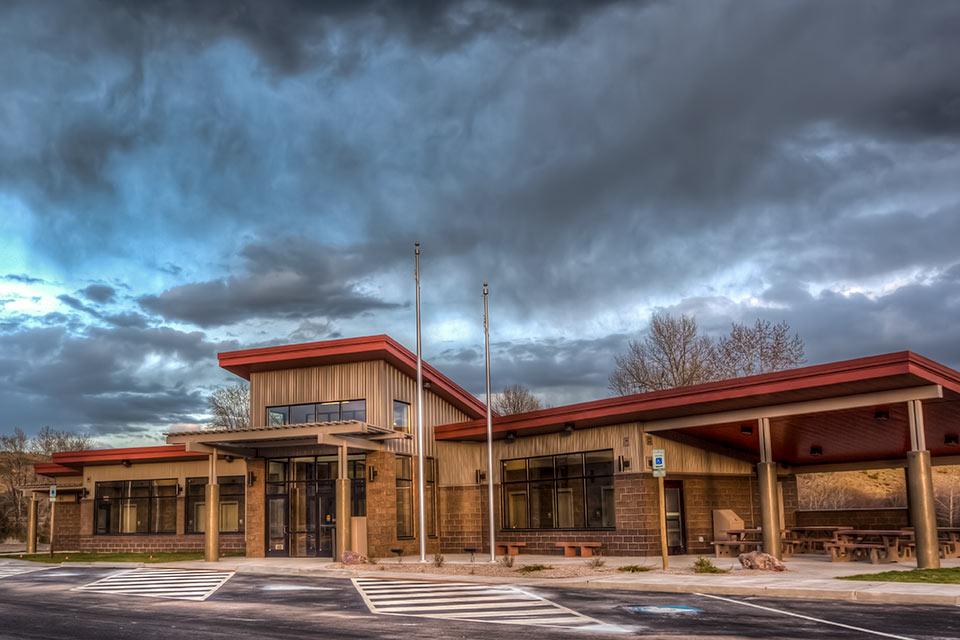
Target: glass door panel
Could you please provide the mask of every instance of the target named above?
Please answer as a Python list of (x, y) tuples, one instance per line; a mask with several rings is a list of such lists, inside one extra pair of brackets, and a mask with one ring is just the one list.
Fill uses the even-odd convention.
[(267, 546), (266, 555), (271, 556), (288, 556), (288, 512), (286, 495), (268, 495), (267, 500)]
[(336, 499), (334, 487), (334, 483), (318, 483), (317, 503), (319, 518), (319, 525), (316, 555), (323, 557), (333, 557), (336, 533)]
[(665, 482), (664, 495), (666, 523), (666, 535), (669, 554), (685, 554), (685, 547), (682, 505), (682, 491), (680, 482)]

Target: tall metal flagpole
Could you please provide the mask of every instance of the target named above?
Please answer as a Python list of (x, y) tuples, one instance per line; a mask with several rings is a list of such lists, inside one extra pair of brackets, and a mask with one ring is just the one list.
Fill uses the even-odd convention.
[(489, 332), (488, 311), (488, 293), (487, 282), (483, 283), (484, 319), (483, 323), (485, 338), (486, 386), (486, 417), (487, 439), (487, 473), (490, 558), (491, 563), (496, 563), (495, 546), (494, 515), (493, 466), (492, 439), (492, 422), (491, 399)]
[(424, 450), (423, 389), (421, 343), (420, 285), (419, 261), (420, 255), (420, 243), (416, 241), (415, 246), (416, 312), (417, 385), (416, 403), (417, 407), (417, 430), (418, 484), (420, 557), (420, 563), (426, 563), (425, 489), (424, 466)]

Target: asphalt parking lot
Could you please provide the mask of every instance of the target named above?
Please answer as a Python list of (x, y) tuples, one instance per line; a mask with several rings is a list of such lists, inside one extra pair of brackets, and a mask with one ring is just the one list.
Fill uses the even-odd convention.
[[(562, 588), (470, 586), (403, 581), (369, 582), (364, 596), (354, 580), (266, 574), (234, 574), (204, 581), (197, 575), (144, 574), (117, 568), (56, 566), (22, 573), (0, 573), (0, 638), (223, 638), (245, 636), (263, 638), (413, 638), (486, 638), (521, 632), (531, 638), (577, 637), (834, 639), (867, 638), (960, 639), (960, 608), (919, 605), (891, 605)], [(372, 608), (405, 613), (371, 613)]]

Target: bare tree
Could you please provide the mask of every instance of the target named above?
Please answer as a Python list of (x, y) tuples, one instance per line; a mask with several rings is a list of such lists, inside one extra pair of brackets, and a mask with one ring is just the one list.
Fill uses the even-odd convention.
[[(39, 479), (33, 472), (33, 463), (50, 460), (53, 452), (83, 450), (93, 447), (94, 443), (89, 436), (65, 431), (57, 431), (46, 425), (34, 438), (28, 437), (21, 428), (15, 429), (13, 435), (0, 435), (0, 537), (7, 535), (22, 537), (25, 533), (27, 513), (30, 498), (29, 494), (20, 489), (26, 485), (39, 483)], [(46, 503), (41, 503), (41, 523), (47, 515)]]
[(491, 403), (491, 408), (501, 415), (505, 415), (535, 411), (542, 408), (539, 400), (532, 394), (528, 388), (518, 384), (504, 387), (503, 393), (498, 394), (494, 394)]
[(731, 378), (747, 376), (796, 367), (804, 362), (804, 344), (798, 334), (790, 335), (790, 325), (784, 321), (774, 324), (767, 320), (757, 319), (753, 327), (738, 323), (733, 323), (729, 336), (719, 339), (715, 345), (716, 371), (718, 377)]
[(684, 315), (675, 318), (664, 312), (652, 316), (648, 335), (641, 341), (630, 341), (627, 353), (616, 357), (616, 368), (609, 378), (609, 387), (620, 395), (698, 384), (714, 379), (714, 348), (710, 338), (699, 334), (695, 318)]
[(942, 467), (935, 470), (933, 477), (935, 506), (938, 521), (948, 527), (955, 527), (960, 526), (960, 467)]
[(250, 426), (250, 391), (248, 385), (240, 383), (235, 385), (221, 387), (215, 390), (208, 398), (208, 402), (212, 417), (208, 424), (212, 428), (228, 428), (235, 429)]
[(803, 363), (804, 345), (797, 334), (790, 336), (790, 325), (785, 322), (774, 324), (759, 318), (753, 326), (733, 322), (730, 334), (715, 341), (708, 336), (699, 334), (695, 318), (682, 315), (678, 318), (662, 313), (652, 315), (648, 335), (641, 341), (630, 341), (627, 353), (616, 357), (616, 366), (609, 378), (609, 387), (620, 395), (692, 385), (728, 378), (750, 375), (794, 367)]

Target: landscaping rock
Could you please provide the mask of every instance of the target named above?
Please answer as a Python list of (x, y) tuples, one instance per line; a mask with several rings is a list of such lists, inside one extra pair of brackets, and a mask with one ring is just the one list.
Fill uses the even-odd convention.
[(365, 564), (369, 562), (366, 557), (354, 551), (347, 550), (342, 553), (341, 560), (342, 564), (346, 565)]
[(744, 569), (771, 571), (786, 571), (787, 567), (779, 560), (774, 556), (758, 551), (751, 551), (753, 552), (743, 553), (738, 556), (739, 561)]

